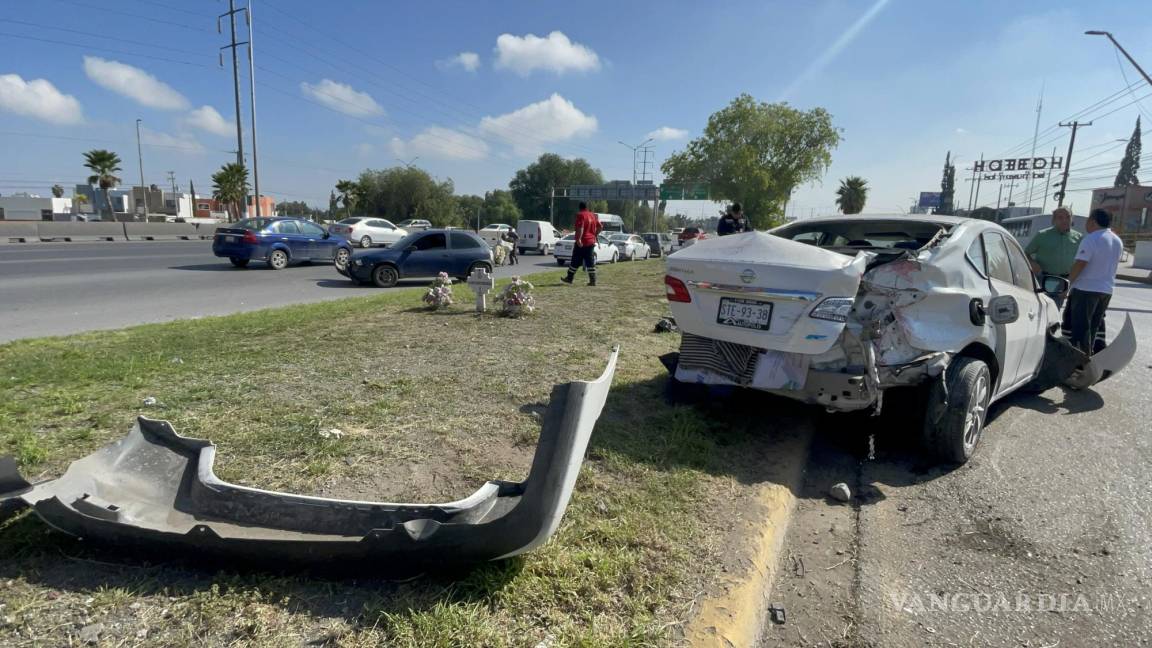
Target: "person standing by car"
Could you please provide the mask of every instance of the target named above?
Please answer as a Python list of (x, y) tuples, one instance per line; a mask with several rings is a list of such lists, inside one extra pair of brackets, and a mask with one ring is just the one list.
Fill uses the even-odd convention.
[(587, 273), (589, 278), (589, 286), (596, 286), (596, 266), (595, 253), (597, 238), (603, 228), (596, 214), (588, 210), (586, 202), (580, 202), (578, 213), (575, 220), (575, 236), (573, 252), (567, 276), (561, 279), (565, 283), (572, 284), (576, 273), (582, 263)]
[(1087, 233), (1081, 240), (1068, 276), (1070, 289), (1064, 314), (1063, 328), (1067, 330), (1071, 343), (1090, 355), (1103, 347), (1103, 327), (1105, 314), (1113, 291), (1117, 269), (1123, 250), (1123, 244), (1119, 237), (1110, 230), (1111, 214), (1101, 208), (1092, 211), (1086, 223)]
[(717, 227), (717, 232), (718, 236), (722, 236), (749, 231), (748, 222), (742, 211), (742, 207), (739, 203), (735, 203), (729, 207), (724, 216), (719, 221)]
[[(1080, 244), (1083, 234), (1072, 229), (1072, 216), (1068, 209), (1058, 206), (1052, 213), (1052, 227), (1040, 231), (1031, 239), (1024, 251), (1029, 259), (1033, 272), (1039, 275), (1052, 275), (1068, 278)], [(1063, 306), (1064, 296), (1060, 295), (1056, 297), (1057, 307)]]
[(511, 247), (508, 253), (509, 257), (509, 265), (514, 265), (518, 264), (517, 251), (518, 247), (517, 245), (519, 237), (514, 229), (507, 232), (503, 235), (503, 240), (509, 243)]

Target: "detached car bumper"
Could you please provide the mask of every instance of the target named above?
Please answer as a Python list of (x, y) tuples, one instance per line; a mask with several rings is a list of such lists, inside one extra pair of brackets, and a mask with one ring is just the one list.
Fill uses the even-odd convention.
[(619, 348), (613, 349), (602, 375), (592, 382), (574, 382), (555, 386), (528, 477), (522, 482), (489, 481), (466, 499), (440, 504), (415, 504), (338, 500), (262, 490), (224, 482), (214, 475), (215, 446), (209, 441), (179, 436), (168, 422), (141, 417), (127, 437), (71, 464), (61, 477), (31, 485), (19, 474), (13, 457), (0, 457), (0, 513), (29, 505), (48, 524), (68, 534), (117, 546), (169, 547), (277, 564), (374, 567), (385, 571), (469, 563), (506, 558), (540, 547), (556, 531), (571, 496), (589, 439), (610, 390)]

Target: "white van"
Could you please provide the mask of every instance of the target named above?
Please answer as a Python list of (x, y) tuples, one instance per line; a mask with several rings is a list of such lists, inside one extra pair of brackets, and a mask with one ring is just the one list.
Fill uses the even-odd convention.
[(602, 213), (595, 213), (603, 227), (603, 231), (607, 232), (624, 233), (624, 226), (623, 219), (618, 215)]
[(555, 248), (557, 242), (561, 237), (559, 232), (548, 221), (520, 220), (516, 227), (516, 232), (519, 238), (517, 245), (519, 254), (525, 254), (529, 251), (537, 252), (545, 256), (550, 255)]

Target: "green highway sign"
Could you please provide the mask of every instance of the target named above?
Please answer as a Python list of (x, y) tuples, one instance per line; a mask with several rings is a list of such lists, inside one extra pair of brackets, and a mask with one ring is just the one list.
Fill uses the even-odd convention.
[(672, 185), (663, 185), (660, 189), (660, 200), (708, 200), (710, 196), (708, 184), (695, 184), (686, 186)]

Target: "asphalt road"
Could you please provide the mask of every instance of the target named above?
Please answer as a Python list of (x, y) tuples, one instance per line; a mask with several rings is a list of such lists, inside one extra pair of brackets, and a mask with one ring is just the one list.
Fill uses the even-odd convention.
[[(30, 337), (72, 334), (83, 331), (118, 328), (132, 325), (241, 312), (291, 304), (322, 301), (369, 294), (382, 289), (356, 286), (336, 272), (330, 264), (295, 265), (277, 273), (258, 262), (243, 271), (212, 255), (209, 241), (182, 241), (178, 242), (118, 242), (0, 245), (0, 343)], [(534, 273), (557, 268), (553, 257), (521, 256), (519, 265), (495, 268), (497, 277)], [(427, 280), (401, 281), (401, 288), (428, 284)]]
[[(1125, 314), (1131, 314), (1141, 347), (1126, 371), (1087, 391), (1054, 389), (1039, 395), (1013, 395), (995, 405), (976, 456), (962, 468), (946, 471), (923, 462), (909, 433), (899, 433), (900, 413), (878, 419), (821, 417), (805, 484), (783, 554), (773, 596), (787, 608), (787, 623), (768, 627), (764, 645), (939, 646), (1139, 646), (1152, 642), (1152, 490), (1148, 485), (1152, 451), (1152, 286), (1121, 281), (1107, 317), (1115, 332)], [(856, 497), (850, 506), (835, 503), (824, 495), (837, 480), (850, 484)], [(875, 430), (875, 458), (869, 461), (867, 437), (859, 428)]]

